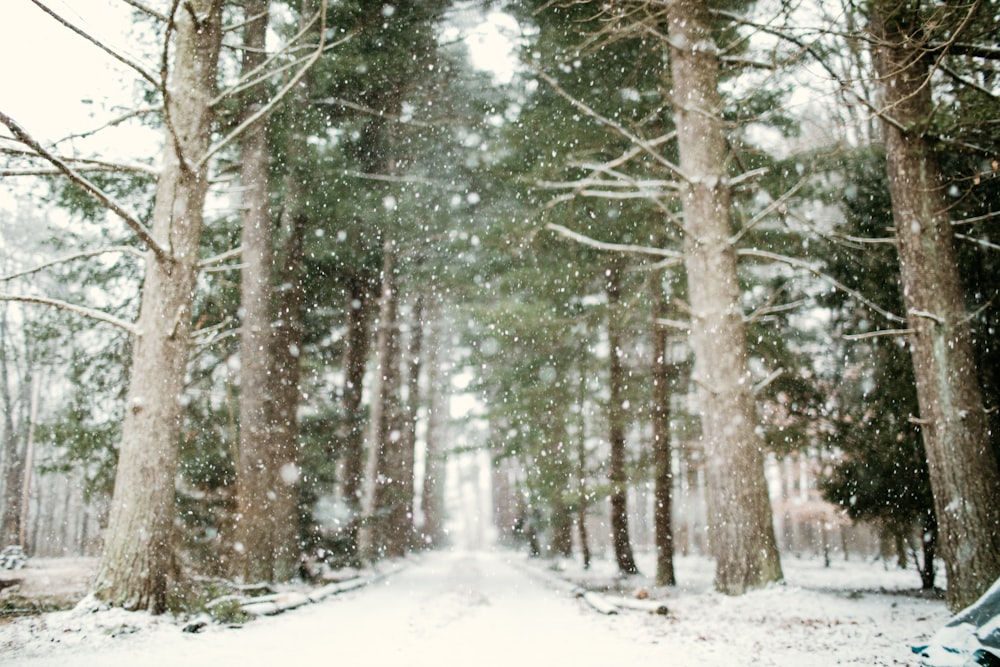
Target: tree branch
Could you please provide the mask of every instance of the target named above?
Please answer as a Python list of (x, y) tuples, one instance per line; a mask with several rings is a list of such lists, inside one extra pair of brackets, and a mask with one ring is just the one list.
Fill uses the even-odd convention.
[[(155, 176), (159, 174), (158, 170), (148, 165), (138, 164), (127, 164), (111, 162), (89, 158), (76, 158), (65, 156), (57, 156), (66, 163), (75, 163), (79, 165), (77, 171), (127, 172), (136, 173), (143, 173)], [(1, 173), (5, 175), (15, 176), (20, 175), (48, 175), (52, 173), (62, 173), (58, 170), (52, 171), (48, 170), (8, 169)], [(0, 147), (0, 153), (17, 157), (27, 157), (36, 158), (40, 156), (34, 151)]]
[(616, 252), (635, 253), (669, 258), (676, 260), (683, 260), (683, 254), (675, 251), (644, 246), (604, 242), (592, 238), (571, 230), (561, 225), (549, 222), (545, 227), (569, 239), (600, 250)]
[(0, 301), (31, 303), (50, 306), (110, 324), (132, 335), (137, 335), (138, 331), (132, 323), (120, 319), (99, 310), (80, 306), (56, 299), (0, 293)]
[[(307, 61), (275, 96), (259, 109), (248, 117), (226, 136), (205, 152), (194, 165), (197, 170), (211, 157), (242, 134), (246, 129), (266, 116), (281, 102), (315, 64), (326, 50), (325, 34), (326, 30), (326, 18), (327, 0), (322, 0), (318, 13), (319, 19), (319, 42), (316, 48)], [(333, 44), (335, 46), (349, 40), (354, 35), (349, 35), (343, 39)]]
[(845, 334), (841, 336), (842, 339), (850, 341), (854, 341), (886, 336), (893, 336), (908, 335), (912, 334), (914, 330), (909, 328), (903, 329), (892, 329), (856, 334)]
[(890, 321), (902, 323), (907, 323), (906, 319), (887, 310), (870, 300), (856, 290), (854, 290), (810, 265), (805, 261), (771, 252), (754, 249), (737, 249), (737, 254), (741, 256), (754, 257), (776, 261), (793, 267), (802, 269), (832, 285), (837, 289), (853, 297)]
[(110, 55), (117, 60), (132, 69), (158, 89), (160, 88), (159, 84), (153, 76), (136, 63), (124, 56), (118, 53), (103, 43), (64, 19), (44, 4), (38, 0), (30, 0), (39, 8), (62, 25), (93, 44)]
[(121, 0), (131, 6), (148, 15), (153, 17), (162, 22), (167, 22), (169, 17), (135, 0)]
[(72, 181), (86, 190), (105, 207), (119, 216), (156, 255), (159, 259), (165, 261), (169, 259), (169, 254), (158, 244), (144, 224), (115, 202), (96, 185), (80, 174), (65, 162), (45, 149), (22, 127), (16, 121), (0, 111), (0, 122), (8, 127), (18, 140), (28, 146), (40, 156), (50, 162)]
[(633, 133), (619, 123), (602, 115), (583, 102), (572, 96), (559, 85), (551, 76), (540, 70), (536, 70), (535, 74), (547, 83), (556, 92), (570, 103), (570, 104), (607, 127), (614, 129), (624, 138), (643, 149), (649, 156), (686, 182), (690, 180), (679, 167), (668, 160), (661, 154), (655, 150), (653, 145)]
[(120, 253), (129, 254), (141, 259), (143, 258), (143, 254), (135, 248), (130, 246), (116, 246), (97, 250), (81, 252), (55, 259), (25, 270), (3, 276), (0, 276), (0, 282), (4, 282), (28, 275), (34, 274), (52, 266), (78, 260), (111, 253)]

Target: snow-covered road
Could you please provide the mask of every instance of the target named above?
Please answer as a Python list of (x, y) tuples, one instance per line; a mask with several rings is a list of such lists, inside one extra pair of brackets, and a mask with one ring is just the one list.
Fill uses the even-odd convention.
[[(613, 616), (600, 616), (553, 579), (542, 560), (530, 563), (522, 554), (456, 551), (421, 554), (407, 559), (405, 568), (371, 585), (234, 629), (213, 625), (196, 635), (182, 632), (175, 619), (113, 609), (92, 613), (81, 607), (0, 626), (0, 662), (1, 666), (242, 667), (328, 664), (345, 666), (524, 667), (566, 665), (573, 667), (617, 667), (673, 664), (679, 667), (874, 665), (917, 665), (909, 646), (921, 643), (950, 616), (941, 601), (903, 594), (915, 575), (874, 563), (834, 562), (828, 567), (814, 560), (785, 559), (787, 583), (733, 598), (711, 591), (712, 562), (698, 557), (678, 559), (683, 585), (665, 592), (671, 614), (664, 616), (632, 611)], [(595, 584), (614, 572), (613, 564), (601, 563), (587, 574), (577, 570), (574, 576)], [(649, 585), (648, 579), (639, 576), (633, 585)]]
[(125, 622), (118, 638), (75, 636), (108, 630), (70, 630), (58, 646), (34, 644), (0, 658), (3, 665), (92, 665), (134, 667), (211, 665), (215, 667), (304, 664), (435, 666), (464, 665), (510, 667), (544, 664), (591, 665), (648, 664), (648, 660), (664, 661), (671, 654), (658, 644), (620, 633), (628, 619), (598, 616), (578, 600), (507, 562), (509, 555), (475, 552), (446, 552), (423, 555), (400, 572), (368, 587), (274, 617), (260, 619), (240, 629), (211, 628), (200, 634), (183, 634), (176, 625), (164, 623), (132, 628)]

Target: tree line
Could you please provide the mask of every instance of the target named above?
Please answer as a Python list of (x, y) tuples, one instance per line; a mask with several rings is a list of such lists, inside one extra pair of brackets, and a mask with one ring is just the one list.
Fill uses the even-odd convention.
[[(628, 490), (645, 479), (654, 483), (658, 581), (673, 584), (671, 506), (677, 443), (693, 443), (708, 486), (709, 542), (718, 590), (734, 595), (782, 578), (764, 467), (765, 455), (823, 450), (837, 462), (825, 474), (824, 493), (855, 518), (885, 520), (902, 532), (921, 522), (925, 585), (933, 585), (933, 558), (943, 559), (953, 609), (973, 601), (1000, 573), (1000, 521), (994, 328), (997, 141), (995, 124), (997, 20), (988, 3), (882, 2), (843, 6), (683, 0), (621, 2), (510, 2), (502, 8), (520, 22), (523, 72), (506, 86), (471, 67), (451, 27), (470, 21), (469, 6), (448, 2), (181, 0), (160, 8), (132, 2), (136, 25), (156, 36), (145, 62), (106, 49), (135, 74), (153, 111), (115, 121), (148, 123), (164, 133), (158, 166), (107, 164), (39, 143), (23, 122), (3, 114), (7, 178), (48, 178), (52, 199), (101, 232), (96, 239), (54, 239), (64, 262), (5, 270), (3, 304), (34, 323), (39, 303), (55, 308), (54, 324), (14, 337), (3, 310), (5, 541), (20, 533), (17, 471), (29, 422), (9, 388), (26, 386), (66, 331), (82, 331), (92, 352), (69, 365), (67, 395), (38, 430), (65, 449), (62, 465), (86, 467), (92, 489), (111, 497), (95, 594), (115, 605), (161, 611), (185, 571), (204, 570), (252, 581), (290, 579), (307, 547), (319, 544), (351, 564), (441, 543), (450, 372), (463, 367), (471, 374), (497, 476), (520, 536), (544, 534), (555, 553), (588, 552), (587, 517), (607, 498), (609, 536), (622, 574), (637, 572), (628, 530)], [(66, 284), (100, 283), (112, 295), (102, 308), (53, 293)], [(317, 526), (318, 501), (332, 496), (339, 526), (331, 535)], [(212, 215), (205, 204), (226, 196), (239, 204)], [(15, 339), (25, 346), (13, 381)]]

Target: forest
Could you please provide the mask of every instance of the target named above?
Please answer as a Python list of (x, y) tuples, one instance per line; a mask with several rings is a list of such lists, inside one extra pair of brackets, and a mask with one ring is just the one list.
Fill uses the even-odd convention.
[[(798, 552), (911, 561), (923, 589), (944, 588), (949, 609), (965, 608), (1000, 578), (1000, 245), (1000, 1), (903, 0), (108, 0), (130, 19), (122, 45), (55, 1), (25, 0), (70, 42), (85, 42), (118, 76), (130, 107), (91, 101), (92, 119), (44, 137), (0, 100), (0, 545), (19, 546), (31, 555), (87, 554), (100, 558), (92, 593), (113, 606), (164, 612), (185, 582), (208, 576), (247, 582), (279, 582), (302, 576), (314, 561), (355, 566), (478, 536), (543, 557), (608, 552), (624, 577), (637, 571), (635, 549), (654, 550), (658, 584), (675, 584), (674, 556), (692, 551), (712, 556), (716, 590), (734, 597), (782, 579), (782, 558)], [(156, 137), (150, 152), (120, 136)], [(503, 39), (469, 39), (484, 28)]]

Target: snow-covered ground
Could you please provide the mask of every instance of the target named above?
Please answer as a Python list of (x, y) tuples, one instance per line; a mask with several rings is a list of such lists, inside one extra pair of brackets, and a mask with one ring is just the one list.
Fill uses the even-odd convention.
[[(725, 597), (711, 591), (712, 563), (704, 558), (678, 558), (679, 587), (665, 589), (652, 588), (645, 577), (632, 578), (619, 587), (629, 595), (642, 588), (669, 606), (666, 616), (630, 610), (609, 616), (599, 614), (552, 577), (569, 578), (595, 588), (615, 583), (613, 568), (602, 562), (586, 573), (571, 561), (559, 563), (558, 573), (546, 561), (530, 561), (520, 554), (456, 551), (413, 556), (401, 570), (372, 585), (272, 617), (261, 618), (237, 629), (211, 625), (199, 634), (184, 633), (177, 619), (87, 607), (18, 620), (0, 627), (0, 665), (196, 666), (317, 664), (427, 666), (469, 665), (507, 667), (542, 665), (601, 666), (650, 665), (700, 666), (765, 665), (918, 665), (909, 646), (923, 642), (950, 617), (942, 602), (902, 594), (913, 589), (918, 577), (913, 571), (885, 570), (881, 563), (837, 562), (825, 569), (820, 561), (784, 559), (786, 583), (739, 597)], [(639, 559), (646, 572), (653, 572), (651, 561)]]

